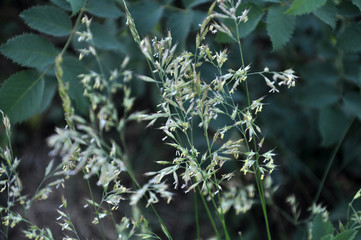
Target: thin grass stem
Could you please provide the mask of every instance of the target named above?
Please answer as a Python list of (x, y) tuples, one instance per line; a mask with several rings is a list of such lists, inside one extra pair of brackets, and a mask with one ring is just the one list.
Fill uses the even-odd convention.
[(195, 190), (193, 195), (194, 197), (195, 214), (196, 227), (197, 235), (197, 240), (200, 240), (200, 231), (199, 218), (198, 201), (197, 193)]
[(221, 238), (214, 221), (211, 213), (208, 206), (206, 201), (203, 195), (202, 194), (200, 189), (198, 185), (197, 187), (197, 190), (200, 196), (207, 213), (208, 216), (210, 220), (212, 226), (216, 234), (217, 238), (218, 239), (220, 240)]
[[(262, 206), (263, 213), (265, 221), (268, 240), (271, 240), (271, 236), (270, 231), (268, 219), (266, 206), (263, 188), (262, 180), (260, 176), (259, 167), (259, 163), (258, 158), (259, 154), (257, 150), (257, 144), (255, 138), (253, 138), (254, 148), (254, 149), (257, 154), (256, 163), (256, 168), (254, 165), (254, 171), (255, 171), (257, 187)], [(234, 21), (235, 25), (236, 25), (235, 30), (236, 28), (236, 37), (239, 48), (241, 58), (242, 66), (244, 70), (245, 66), (242, 48), (241, 42), (239, 36), (239, 32), (238, 25), (237, 21)], [(248, 107), (252, 104), (251, 103), (247, 79), (245, 81), (245, 88), (247, 97)]]
[(337, 154), (343, 142), (355, 119), (355, 116), (350, 122), (346, 129), (345, 130), (342, 136), (335, 147), (331, 155), (327, 165), (321, 181), (316, 194), (313, 202), (316, 204), (319, 198), (325, 182), (332, 165)]

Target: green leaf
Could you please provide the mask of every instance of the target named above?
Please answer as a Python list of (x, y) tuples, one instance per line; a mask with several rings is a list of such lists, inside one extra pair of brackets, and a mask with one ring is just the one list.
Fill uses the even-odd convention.
[(281, 3), (282, 0), (243, 0), (242, 3), (248, 2), (251, 3), (258, 5), (262, 5), (262, 6), (266, 3), (270, 2), (275, 3)]
[(0, 90), (0, 108), (10, 119), (12, 123), (15, 123), (23, 121), (31, 117), (38, 112), (41, 102), (43, 96), (44, 84), (44, 80), (36, 71), (32, 70), (27, 70), (16, 73), (6, 80), (4, 84)]
[(314, 84), (322, 83), (330, 85), (335, 84), (338, 80), (339, 78), (337, 69), (332, 65), (335, 65), (331, 62), (322, 61), (313, 61), (301, 68), (300, 73), (303, 79), (309, 83), (316, 83)]
[(347, 92), (343, 98), (343, 101), (345, 108), (351, 115), (356, 116), (357, 116), (360, 121), (361, 119), (361, 94), (356, 92)]
[(189, 9), (190, 8), (194, 7), (201, 4), (208, 2), (210, 2), (210, 0), (182, 0), (184, 7)]
[(324, 222), (321, 214), (320, 214), (316, 216), (312, 222), (312, 240), (321, 240), (322, 237), (329, 234), (333, 234), (334, 230), (334, 228), (331, 222), (328, 220)]
[(15, 62), (21, 65), (26, 67), (30, 67), (39, 68), (44, 67), (53, 63), (58, 53), (54, 46), (48, 41), (37, 35), (33, 34), (22, 34), (10, 39), (4, 44), (0, 48), (1, 53)]
[(267, 27), (268, 35), (270, 36), (273, 46), (273, 50), (276, 50), (283, 46), (283, 45), (289, 41), (293, 33), (295, 26), (295, 17), (290, 15), (286, 15), (284, 14), (284, 10), (285, 9), (280, 6), (274, 6), (269, 9), (267, 17)]
[(68, 16), (64, 11), (60, 9), (55, 7), (45, 6), (36, 6), (22, 12), (20, 15), (21, 18), (23, 18), (27, 25), (34, 29), (47, 34), (54, 36), (65, 36), (70, 34), (72, 26), (71, 22)]
[(50, 0), (52, 3), (61, 8), (64, 10), (68, 11), (72, 11), (72, 9), (69, 3), (70, 2), (68, 2), (65, 0)]
[(48, 176), (53, 168), (54, 164), (54, 159), (52, 159), (49, 163), (45, 170), (45, 172), (44, 177)]
[(352, 3), (358, 7), (361, 12), (361, 0), (352, 0)]
[(65, 0), (70, 3), (72, 11), (73, 16), (74, 15), (79, 12), (84, 5), (86, 0)]
[(325, 4), (326, 4), (327, 0), (294, 0), (293, 4), (292, 5), (286, 12), (286, 14), (299, 15), (300, 15), (312, 12), (317, 9), (321, 7)]
[(65, 82), (69, 82), (69, 88), (68, 92), (71, 99), (75, 101), (76, 107), (76, 109), (80, 110), (83, 113), (87, 113), (89, 105), (88, 99), (84, 96), (83, 95), (84, 91), (84, 87), (82, 83), (81, 84), (81, 80), (78, 76), (79, 74), (83, 74), (87, 72), (87, 70), (79, 60), (73, 57), (65, 57), (63, 60), (62, 64), (63, 72), (63, 79)]
[(264, 12), (259, 6), (252, 4), (242, 4), (237, 10), (237, 12), (240, 16), (243, 11), (247, 9), (250, 9), (248, 15), (248, 21), (244, 23), (242, 22), (239, 26), (238, 31), (239, 29), (239, 37), (242, 38), (246, 37), (249, 34), (255, 29), (262, 18), (264, 14)]
[(116, 4), (111, 0), (101, 0), (103, 1), (95, 0), (89, 0), (86, 6), (87, 11), (92, 14), (99, 17), (110, 18), (117, 18), (123, 15), (122, 14), (122, 13)]
[(360, 45), (361, 39), (361, 24), (351, 24), (344, 30), (338, 38), (338, 47), (347, 52), (356, 52), (361, 51), (361, 43)]
[(179, 45), (182, 46), (184, 45), (186, 38), (190, 30), (193, 19), (194, 14), (193, 11), (189, 10), (184, 10), (186, 11), (177, 12), (179, 11), (173, 12), (171, 13), (168, 18), (167, 24), (172, 34), (172, 36), (176, 42), (179, 42)]
[[(241, 5), (237, 10), (237, 15), (240, 16), (244, 10), (248, 9), (250, 10), (248, 14), (248, 21), (244, 23), (244, 22), (241, 23), (238, 28), (239, 32), (239, 36), (240, 38), (244, 38), (249, 34), (255, 29), (262, 18), (264, 14), (264, 12), (260, 7), (254, 4), (250, 3), (244, 3), (246, 4), (241, 4)], [(217, 42), (222, 43), (230, 43), (234, 41), (230, 38), (230, 37), (225, 34), (221, 32), (217, 32), (216, 39)], [(227, 19), (223, 22), (231, 29), (234, 25), (234, 21), (231, 19)]]
[(360, 78), (361, 67), (359, 59), (359, 56), (356, 54), (345, 54), (345, 56), (343, 58), (343, 63), (342, 63), (344, 67), (343, 71), (344, 77), (345, 80), (359, 87), (361, 87), (361, 76)]
[(337, 5), (337, 13), (341, 16), (345, 18), (357, 18), (360, 14), (360, 9), (357, 8), (353, 2), (349, 1), (340, 1)]
[(152, 30), (159, 21), (162, 16), (164, 10), (163, 6), (159, 4), (152, 1), (147, 0), (145, 1), (139, 1), (133, 4), (129, 7), (129, 9), (135, 21), (139, 34), (143, 35), (144, 34)]
[[(114, 30), (112, 25), (106, 24), (101, 24), (97, 22), (92, 22), (90, 26), (90, 31), (92, 32), (93, 38), (92, 44), (97, 48), (99, 49), (110, 50), (119, 50), (124, 49), (124, 47), (120, 41), (118, 39), (116, 35), (117, 33), (117, 29)], [(86, 48), (88, 47), (88, 43), (84, 42), (80, 42), (76, 40), (78, 39), (73, 39), (73, 47), (77, 49), (81, 49)], [(86, 31), (86, 27), (84, 25), (80, 26), (79, 31)]]
[(93, 21), (90, 27), (90, 28), (93, 35), (94, 46), (101, 49), (110, 50), (115, 50), (121, 48), (121, 43), (120, 43), (115, 35), (114, 36), (108, 27), (109, 26), (104, 25), (94, 22)]
[(196, 30), (199, 30), (201, 25), (203, 21), (207, 16), (207, 13), (203, 11), (197, 10), (192, 10), (194, 14), (193, 15), (192, 28)]
[(153, 238), (153, 236), (149, 234), (135, 234), (135, 236), (141, 237), (143, 239), (149, 239)]
[(330, 146), (339, 142), (342, 137), (347, 129), (349, 122), (343, 111), (342, 111), (338, 108), (331, 106), (327, 106), (321, 110), (319, 120), (319, 128), (322, 138), (322, 145), (325, 146)]
[(149, 82), (156, 83), (158, 82), (154, 79), (144, 75), (138, 75), (137, 78), (146, 82)]
[(161, 226), (163, 232), (167, 237), (168, 239), (172, 239), (172, 238), (167, 230), (167, 229), (162, 223)]
[(55, 93), (57, 89), (57, 82), (56, 78), (52, 77), (46, 77), (44, 80), (45, 85), (44, 86), (44, 91), (42, 101), (38, 112), (36, 113), (41, 113), (45, 111), (49, 106), (51, 102), (54, 97)]
[(324, 236), (320, 239), (323, 240), (332, 240), (333, 238), (333, 234), (328, 234)]
[(337, 11), (335, 6), (333, 2), (329, 1), (327, 4), (319, 8), (313, 12), (314, 15), (321, 20), (327, 24), (333, 29), (335, 28), (336, 24), (336, 17)]
[(334, 240), (353, 240), (355, 237), (357, 233), (357, 230), (347, 230), (345, 231), (340, 233), (336, 235), (333, 239)]
[(318, 83), (319, 84), (310, 84), (302, 89), (299, 96), (299, 101), (300, 101), (302, 105), (313, 108), (322, 108), (326, 106), (334, 103), (338, 101), (339, 97), (337, 89), (332, 86)]

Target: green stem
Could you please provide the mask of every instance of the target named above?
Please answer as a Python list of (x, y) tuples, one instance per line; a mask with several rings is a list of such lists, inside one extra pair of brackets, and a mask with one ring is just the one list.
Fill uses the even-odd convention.
[(75, 24), (72, 30), (68, 39), (61, 52), (62, 53), (58, 54), (62, 56), (70, 45), (73, 38), (75, 34), (82, 17), (84, 12), (85, 12), (85, 8), (84, 8), (87, 2), (88, 1), (86, 1), (83, 8), (81, 10), (75, 22)]
[[(135, 185), (138, 189), (141, 189), (141, 187), (138, 181), (135, 177), (134, 173), (130, 165), (130, 163), (128, 159), (125, 159), (124, 163), (125, 165), (126, 171)], [(165, 232), (170, 240), (173, 240), (167, 228), (162, 219), (155, 208), (151, 202), (150, 204), (151, 208), (158, 220), (158, 221), (163, 227), (164, 232)], [(103, 147), (110, 151), (110, 146), (104, 143), (103, 142)], [(123, 157), (122, 157), (120, 152), (118, 150), (116, 153), (119, 158), (125, 158)], [(122, 133), (120, 137), (124, 140), (126, 139), (125, 138), (124, 135), (122, 138)], [(145, 195), (146, 200), (150, 199)], [(123, 143), (124, 144), (125, 142), (125, 140)], [(124, 145), (122, 146), (124, 147)]]
[[(225, 223), (225, 220), (222, 208), (221, 201), (219, 194), (218, 193), (219, 206), (220, 212), (218, 209), (213, 196), (209, 188), (206, 183), (207, 190), (212, 202), (218, 217), (220, 219), (225, 235), (227, 240), (230, 240), (229, 234)], [(212, 155), (212, 151), (210, 146), (208, 133), (206, 128), (205, 127), (203, 128), (205, 136), (208, 149), (210, 156)], [(218, 187), (218, 183), (216, 178), (215, 173), (213, 175), (215, 183)], [(201, 121), (204, 122), (204, 120), (203, 116), (199, 116), (201, 117)], [(202, 177), (204, 178), (203, 175), (202, 173)]]
[[(269, 225), (267, 212), (264, 194), (262, 180), (260, 176), (259, 163), (259, 155), (257, 149), (257, 144), (255, 138), (253, 138), (254, 148), (255, 152), (257, 152), (256, 165), (256, 167), (254, 167), (256, 178), (257, 187), (259, 194), (259, 195), (261, 202), (262, 208), (266, 226), (268, 240), (271, 240), (271, 237)], [(240, 53), (242, 65), (243, 70), (245, 67), (244, 59), (243, 54), (241, 42), (239, 36), (238, 24), (236, 20), (235, 22), (236, 28), (236, 37)], [(245, 83), (245, 87), (247, 98), (248, 106), (252, 105), (251, 104), (249, 90), (247, 80), (246, 78)]]
[[(170, 240), (174, 240), (173, 239), (170, 234), (165, 224), (160, 216), (152, 203), (150, 203), (150, 206), (153, 212), (156, 216), (159, 222), (163, 227), (163, 229), (167, 236)], [(133, 171), (127, 165), (126, 167), (127, 171), (132, 180), (136, 185), (138, 189), (141, 189), (141, 187), (139, 183), (135, 177)], [(145, 195), (146, 200), (150, 199)]]
[[(98, 222), (98, 223), (101, 233), (103, 240), (105, 240), (106, 239), (103, 228), (101, 222), (99, 215), (98, 208), (94, 205), (95, 201), (93, 195), (92, 190), (91, 188), (89, 179), (86, 179), (88, 187), (92, 202), (93, 202), (94, 211), (95, 211)], [(85, 172), (84, 173), (85, 175)]]
[(256, 167), (254, 167), (254, 170), (256, 174), (256, 179), (257, 187), (259, 194), (260, 199), (263, 213), (266, 226), (267, 236), (269, 240), (271, 240), (271, 237), (269, 225), (267, 212), (265, 199), (264, 194), (262, 181), (260, 175), (259, 169), (258, 158), (256, 162)]
[(218, 231), (214, 221), (211, 213), (208, 207), (206, 200), (205, 200), (203, 195), (202, 194), (200, 189), (198, 185), (197, 187), (197, 190), (200, 196), (207, 213), (208, 217), (209, 217), (211, 224), (217, 236), (217, 239), (221, 239)]
[(324, 173), (320, 184), (318, 189), (317, 193), (313, 202), (315, 203), (317, 202), (319, 198), (323, 187), (329, 172), (331, 167), (333, 163), (337, 153), (343, 142), (345, 137), (347, 134), (351, 126), (355, 119), (355, 116), (350, 122), (348, 126), (345, 130), (343, 134), (338, 143), (334, 149), (328, 163)]
[(197, 193), (198, 192), (194, 191), (194, 197), (195, 213), (196, 228), (197, 232), (197, 240), (200, 240), (200, 230), (199, 221), (199, 217), (198, 202)]

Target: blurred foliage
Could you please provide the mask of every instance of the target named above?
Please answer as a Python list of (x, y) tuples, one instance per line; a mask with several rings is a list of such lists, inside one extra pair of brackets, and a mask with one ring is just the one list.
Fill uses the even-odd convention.
[[(287, 196), (294, 194), (303, 209), (301, 217), (307, 216), (306, 208), (312, 204), (325, 172), (327, 176), (319, 201), (330, 208), (332, 220), (346, 220), (344, 208), (361, 185), (361, 133), (360, 129), (361, 117), (361, 0), (349, 0), (285, 1), (281, 0), (244, 0), (237, 10), (240, 15), (245, 9), (249, 9), (248, 21), (239, 28), (246, 62), (255, 71), (268, 67), (275, 70), (293, 68), (300, 77), (295, 88), (267, 97), (268, 104), (258, 119), (270, 146), (276, 146), (279, 154), (278, 169), (273, 175), (274, 184), (280, 186), (273, 196), (274, 204), (283, 208)], [(57, 122), (62, 122), (62, 116), (52, 112), (60, 109), (50, 108), (56, 101), (56, 82), (53, 68), (55, 59), (71, 34), (72, 24), (85, 1), (53, 0), (49, 1), (1, 1), (1, 22), (4, 27), (0, 27), (1, 53), (23, 68), (13, 65), (6, 59), (1, 59), (1, 70), (0, 109), (10, 116), (12, 123), (22, 122), (35, 116), (53, 121), (48, 115), (57, 116)], [(206, 15), (211, 2), (207, 0), (138, 0), (129, 2), (129, 8), (141, 35), (151, 34), (161, 37), (169, 30), (179, 45), (178, 50), (193, 49), (196, 31)], [(119, 66), (125, 56), (130, 56), (130, 67), (138, 74), (146, 72), (147, 66), (137, 47), (129, 35), (127, 28), (121, 0), (88, 0), (85, 13), (93, 18), (92, 28), (94, 45), (97, 49), (102, 67), (105, 73)], [(69, 94), (78, 112), (87, 115), (89, 104), (83, 95), (84, 90), (78, 78), (79, 74), (94, 69), (99, 70), (94, 59), (85, 56), (83, 61), (79, 62), (77, 49), (82, 48), (81, 44), (74, 38), (63, 60), (64, 81), (69, 82)], [(141, 150), (134, 150), (137, 165), (143, 165), (144, 161), (155, 160), (157, 155), (166, 157), (167, 153), (153, 142), (159, 140), (156, 135), (133, 131), (129, 136), (132, 141), (143, 141), (132, 146)], [(285, 220), (278, 208), (271, 207), (270, 220), (275, 239), (306, 239), (306, 225), (296, 226), (299, 231), (294, 234), (287, 230), (290, 223)], [(258, 230), (259, 212), (255, 210), (244, 216), (231, 216), (230, 227), (242, 231), (243, 239), (263, 239)], [(132, 81), (138, 109), (155, 108), (158, 101), (153, 88), (141, 81)], [(229, 48), (230, 67), (240, 66), (239, 54), (226, 34), (217, 31), (214, 42), (208, 43), (217, 49)], [(254, 98), (262, 96), (267, 88), (251, 77), (249, 83)], [(330, 162), (332, 151), (336, 151), (336, 157), (328, 171), (327, 166)], [(214, 74), (204, 66), (204, 77)], [(232, 22), (224, 18), (224, 24), (233, 29)], [(14, 22), (19, 9), (25, 9)], [(21, 22), (20, 18), (26, 23), (27, 27)], [(187, 239), (180, 235), (178, 239)]]

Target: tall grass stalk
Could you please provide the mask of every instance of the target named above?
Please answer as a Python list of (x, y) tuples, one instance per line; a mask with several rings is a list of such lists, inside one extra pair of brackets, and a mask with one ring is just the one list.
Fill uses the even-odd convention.
[[(221, 184), (225, 179), (229, 180), (235, 173), (224, 174), (220, 180), (218, 174), (224, 162), (229, 162), (233, 158), (225, 157), (231, 155), (236, 161), (241, 154), (245, 156), (244, 165), (240, 171), (244, 173), (254, 173), (266, 225), (268, 239), (271, 239), (262, 179), (267, 172), (271, 173), (275, 166), (273, 162), (273, 150), (261, 154), (260, 150), (264, 140), (263, 138), (257, 142), (258, 136), (261, 132), (260, 128), (255, 124), (255, 115), (262, 110), (262, 101), (264, 97), (251, 101), (247, 82), (247, 78), (250, 66), (245, 66), (240, 38), (239, 37), (238, 26), (247, 20), (248, 10), (244, 11), (241, 16), (236, 16), (236, 10), (241, 1), (217, 1), (212, 4), (196, 38), (196, 53), (184, 52), (177, 56), (175, 52), (177, 45), (172, 45), (172, 38), (170, 32), (166, 38), (158, 40), (156, 36), (151, 40), (147, 37), (142, 39), (138, 33), (133, 19), (127, 8), (125, 1), (123, 1), (127, 15), (127, 24), (135, 41), (139, 46), (149, 65), (152, 77), (139, 76), (143, 81), (156, 83), (162, 98), (158, 112), (153, 114), (138, 113), (133, 115), (133, 119), (150, 121), (149, 126), (153, 125), (158, 118), (166, 118), (166, 123), (160, 128), (166, 135), (162, 140), (176, 149), (176, 156), (174, 160), (160, 163), (171, 165), (162, 170), (148, 174), (154, 176), (154, 181), (159, 182), (164, 176), (172, 174), (175, 180), (174, 184), (177, 188), (179, 170), (183, 170), (182, 178), (186, 183), (182, 187), (186, 188), (186, 193), (195, 188), (199, 193), (213, 228), (218, 239), (230, 239), (225, 219), (221, 194), (222, 189)], [(242, 66), (237, 70), (229, 69), (227, 74), (223, 73), (227, 59), (227, 49), (214, 54), (204, 42), (207, 33), (223, 32), (238, 44)], [(270, 71), (266, 68), (257, 74), (266, 80), (266, 85), (271, 88), (270, 92), (279, 92), (274, 84), (294, 86), (296, 77), (291, 69), (279, 73)], [(216, 120), (218, 114), (227, 116), (234, 123), (217, 130), (211, 136), (210, 123)], [(234, 101), (233, 95), (240, 83), (244, 83), (247, 102), (243, 109), (238, 109), (239, 104)], [(201, 67), (205, 63), (213, 65), (219, 75), (210, 83), (203, 79)], [(206, 150), (202, 153), (194, 143), (194, 137), (196, 125), (202, 129)], [(223, 230), (224, 237), (218, 231), (203, 194), (205, 195), (212, 205)], [(236, 32), (232, 32), (221, 20), (226, 17), (234, 20)], [(225, 134), (234, 130), (243, 137), (237, 140), (227, 137), (228, 141), (223, 140)], [(273, 74), (273, 82), (267, 78), (268, 74)], [(244, 145), (247, 152), (241, 151)], [(189, 187), (187, 186), (190, 181), (194, 183)], [(249, 146), (249, 142), (253, 142), (253, 147)], [(218, 142), (225, 142), (220, 147)], [(263, 164), (259, 163), (262, 157)], [(220, 9), (222, 13), (215, 11)]]

